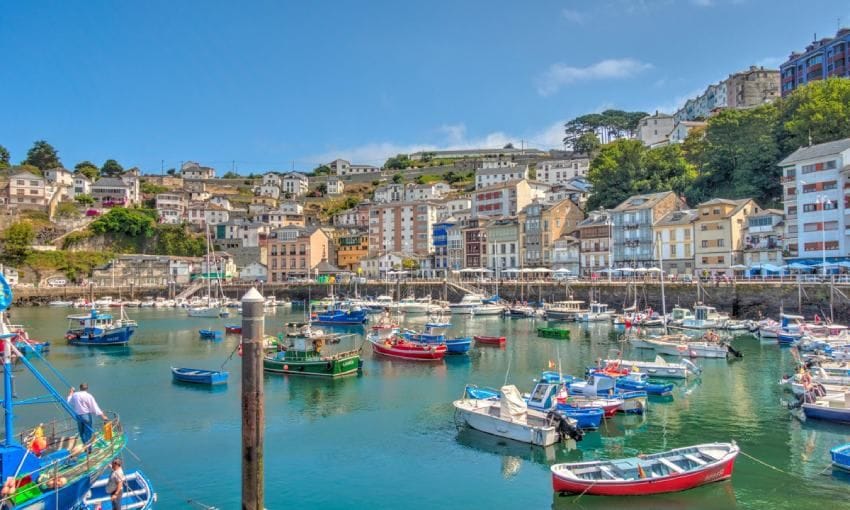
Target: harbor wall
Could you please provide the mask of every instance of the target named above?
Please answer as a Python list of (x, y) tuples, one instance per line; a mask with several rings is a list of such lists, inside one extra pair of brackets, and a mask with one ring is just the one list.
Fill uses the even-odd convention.
[[(781, 309), (789, 313), (800, 313), (808, 318), (817, 314), (823, 317), (830, 317), (830, 303), (835, 321), (845, 323), (850, 322), (850, 286), (813, 283), (800, 285), (788, 282), (738, 282), (700, 287), (695, 284), (679, 283), (665, 284), (664, 291), (668, 311), (677, 304), (688, 307), (700, 300), (736, 317), (753, 319), (765, 316), (777, 317)], [(557, 301), (571, 299), (602, 302), (617, 310), (632, 304), (637, 294), (638, 306), (661, 310), (661, 286), (657, 283), (627, 285), (621, 282), (592, 284), (543, 282), (521, 285), (504, 283), (497, 288), (501, 298), (510, 301)], [(104, 287), (15, 288), (14, 292), (16, 304), (31, 305), (44, 305), (53, 300), (90, 299), (108, 295), (115, 298), (134, 299), (163, 296), (170, 297), (180, 292), (181, 288), (141, 288), (130, 286)], [(357, 292), (362, 296), (390, 295), (396, 298), (412, 295), (419, 297), (430, 295), (434, 298), (458, 302), (470, 287), (440, 282), (393, 282), (358, 285)], [(331, 291), (331, 286), (326, 284), (264, 284), (259, 287), (260, 293), (290, 300), (301, 301), (326, 297)], [(222, 287), (228, 297), (238, 299), (250, 288), (252, 284), (227, 284)], [(355, 291), (354, 285), (336, 285), (332, 288), (338, 295), (353, 296)], [(496, 293), (495, 283), (473, 289), (489, 295)]]

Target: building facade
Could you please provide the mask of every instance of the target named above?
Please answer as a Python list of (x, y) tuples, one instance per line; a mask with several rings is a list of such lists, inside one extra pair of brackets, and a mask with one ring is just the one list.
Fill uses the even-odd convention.
[(303, 278), (310, 277), (312, 269), (328, 256), (330, 239), (322, 229), (313, 227), (306, 228), (300, 227), (285, 227), (271, 232), (268, 238), (268, 270), (271, 282), (283, 282), (292, 277)]
[(567, 199), (554, 204), (547, 204), (537, 201), (531, 203), (522, 210), (519, 215), (520, 237), (522, 258), (521, 263), (523, 267), (550, 267), (552, 263), (552, 250), (554, 241), (566, 234), (573, 232), (584, 218), (582, 211), (571, 200)]
[(606, 210), (590, 211), (586, 218), (578, 224), (577, 229), (580, 245), (580, 271), (584, 276), (600, 275), (602, 271), (611, 267), (612, 242), (611, 238), (613, 226), (610, 213)]
[(660, 219), (669, 213), (681, 209), (681, 202), (674, 192), (669, 191), (650, 194), (632, 196), (611, 210), (611, 218), (613, 222), (613, 240), (612, 247), (614, 267), (652, 267), (656, 265), (658, 258), (654, 246), (654, 237), (653, 226)]
[(519, 225), (517, 218), (501, 218), (489, 222), (486, 227), (487, 255), (486, 267), (494, 272), (495, 277), (500, 278), (516, 275), (503, 273), (507, 269), (515, 269), (520, 267), (522, 250), (520, 242)]
[(52, 195), (52, 189), (47, 184), (45, 179), (29, 172), (20, 172), (10, 176), (8, 189), (9, 193), (8, 202), (9, 206), (16, 209), (42, 209), (46, 208)]
[(783, 211), (775, 209), (766, 209), (748, 216), (743, 248), (744, 260), (743, 264), (752, 270), (758, 270), (765, 265), (769, 265), (778, 267), (783, 265), (784, 230), (785, 224)]
[(373, 204), (370, 209), (369, 218), (369, 252), (371, 256), (390, 251), (412, 254), (428, 255), (432, 245), (432, 235), (433, 225), (436, 221), (436, 208), (433, 204), (426, 202), (400, 202), (394, 203)]
[(360, 266), (360, 261), (368, 255), (369, 241), (368, 231), (355, 229), (349, 229), (338, 233), (335, 237), (336, 266), (345, 270), (356, 271)]
[(748, 216), (760, 212), (758, 205), (751, 199), (732, 200), (724, 199), (714, 199), (700, 204), (696, 207), (697, 215), (694, 225), (694, 268), (699, 276), (724, 274), (732, 277), (738, 266), (742, 266), (745, 234)]
[(472, 194), (472, 217), (492, 217), (515, 216), (527, 205), (531, 203), (533, 197), (531, 187), (526, 179), (509, 181), (478, 189)]
[(309, 184), (308, 178), (304, 174), (296, 172), (291, 172), (284, 175), (282, 179), (282, 191), (289, 197), (295, 198), (306, 194), (308, 190)]
[(850, 138), (801, 148), (779, 163), (782, 170), (782, 177), (785, 223), (785, 262), (821, 263), (824, 259), (834, 262), (846, 260), (850, 246), (850, 220), (847, 216), (850, 212), (850, 182), (848, 178), (850, 159)]
[(645, 146), (652, 147), (668, 142), (675, 123), (675, 120), (672, 115), (657, 112), (656, 110), (655, 114), (646, 116), (639, 121), (636, 133), (636, 139), (642, 142)]
[(562, 185), (567, 183), (571, 179), (577, 177), (586, 177), (590, 164), (590, 158), (582, 154), (573, 154), (571, 158), (567, 159), (546, 160), (538, 162), (535, 167), (536, 171), (536, 180), (551, 185)]
[(529, 177), (529, 170), (528, 165), (517, 165), (515, 166), (485, 168), (477, 170), (475, 177), (475, 184), (476, 190), (505, 183), (509, 181), (520, 180), (527, 180)]
[(184, 179), (195, 179), (202, 180), (215, 178), (215, 170), (210, 167), (203, 167), (198, 162), (188, 161), (181, 166), (181, 174)]
[(464, 256), (463, 268), (483, 268), (487, 262), (487, 230), (488, 220), (481, 218), (471, 218), (462, 231), (463, 236)]
[(660, 261), (660, 267), (663, 271), (671, 276), (694, 275), (694, 223), (697, 218), (697, 210), (679, 210), (670, 212), (657, 221), (654, 225), (654, 237), (656, 245), (655, 249)]
[(802, 52), (792, 52), (787, 61), (780, 66), (781, 80), (781, 93), (783, 97), (787, 95), (797, 88), (807, 83), (832, 77), (850, 77), (850, 28), (841, 28), (834, 37), (821, 39), (813, 42)]

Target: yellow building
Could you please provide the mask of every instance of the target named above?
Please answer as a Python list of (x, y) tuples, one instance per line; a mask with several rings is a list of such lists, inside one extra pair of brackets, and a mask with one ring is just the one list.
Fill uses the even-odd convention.
[(653, 235), (656, 258), (660, 258), (662, 262), (662, 270), (671, 275), (693, 275), (694, 269), (694, 223), (697, 217), (697, 212), (693, 210), (670, 211), (653, 225)]
[(748, 216), (762, 211), (752, 199), (729, 200), (725, 199), (714, 199), (697, 205), (697, 218), (694, 225), (695, 243), (694, 249), (695, 255), (694, 265), (698, 276), (721, 274), (732, 276), (737, 269), (732, 266), (743, 265), (743, 252)]
[(346, 270), (355, 271), (360, 267), (360, 261), (368, 255), (369, 242), (369, 237), (368, 232), (352, 229), (350, 230), (337, 230), (334, 236), (334, 242), (336, 249), (336, 264), (338, 268)]

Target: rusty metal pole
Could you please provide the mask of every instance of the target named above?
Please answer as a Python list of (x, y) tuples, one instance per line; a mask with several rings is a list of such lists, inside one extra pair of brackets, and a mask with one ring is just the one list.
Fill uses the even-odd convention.
[(242, 410), (242, 510), (264, 510), (264, 466), (263, 455), (264, 433), (264, 399), (262, 362), (264, 329), (264, 298), (253, 286), (242, 298), (243, 319), (242, 324), (242, 392), (241, 396)]

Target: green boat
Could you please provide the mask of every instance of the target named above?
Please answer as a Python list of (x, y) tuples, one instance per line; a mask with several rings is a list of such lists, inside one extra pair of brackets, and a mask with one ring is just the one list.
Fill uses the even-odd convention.
[(570, 339), (570, 330), (553, 327), (537, 327), (537, 333), (538, 337), (550, 338), (563, 339)]
[(331, 353), (324, 352), (327, 344), (340, 342), (341, 335), (326, 335), (320, 330), (312, 329), (309, 324), (289, 324), (290, 331), (278, 338), (279, 351), (268, 355), (264, 356), (263, 365), (265, 371), (272, 373), (335, 378), (355, 374), (361, 369), (360, 350), (353, 350)]

